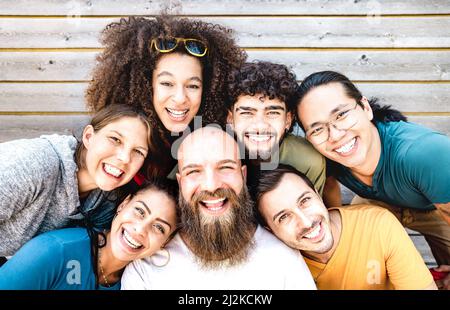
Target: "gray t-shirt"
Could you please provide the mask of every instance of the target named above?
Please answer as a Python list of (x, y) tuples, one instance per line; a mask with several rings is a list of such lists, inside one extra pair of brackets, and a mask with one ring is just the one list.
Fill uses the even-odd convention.
[(80, 204), (78, 190), (78, 184), (76, 174), (77, 166), (74, 160), (74, 155), (77, 143), (76, 139), (72, 136), (54, 135), (49, 135), (34, 139), (24, 139), (7, 142), (0, 144), (0, 256), (11, 256), (26, 242), (37, 234), (64, 226), (68, 223), (70, 215), (75, 214)]

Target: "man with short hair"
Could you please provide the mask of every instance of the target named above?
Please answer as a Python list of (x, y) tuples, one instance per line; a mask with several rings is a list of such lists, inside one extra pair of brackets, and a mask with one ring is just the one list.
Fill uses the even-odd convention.
[(227, 121), (236, 135), (238, 140), (245, 148), (245, 162), (249, 170), (248, 185), (251, 186), (252, 181), (258, 178), (258, 174), (261, 169), (275, 169), (279, 162), (291, 165), (308, 176), (313, 182), (318, 191), (322, 193), (325, 181), (325, 159), (303, 138), (288, 133), (292, 128), (293, 119), (295, 110), (297, 85), (295, 74), (284, 65), (268, 62), (258, 61), (244, 64), (239, 70), (232, 71), (229, 80), (228, 88), (229, 92), (229, 104)]
[(430, 273), (406, 232), (395, 216), (385, 209), (377, 206), (359, 205), (327, 209), (311, 182), (305, 175), (290, 166), (281, 165), (275, 170), (262, 172), (255, 192), (257, 206), (262, 223), (281, 240), (291, 247), (301, 251), (311, 271), (319, 289), (437, 289)]
[(289, 248), (263, 228), (257, 225), (254, 217), (253, 206), (245, 184), (246, 167), (241, 165), (238, 146), (234, 139), (219, 128), (209, 126), (195, 130), (185, 138), (178, 149), (178, 172), (177, 177), (180, 187), (181, 226), (178, 234), (166, 246), (166, 261), (157, 255), (134, 262), (127, 267), (122, 278), (122, 288), (127, 289), (315, 289), (313, 279), (300, 253)]

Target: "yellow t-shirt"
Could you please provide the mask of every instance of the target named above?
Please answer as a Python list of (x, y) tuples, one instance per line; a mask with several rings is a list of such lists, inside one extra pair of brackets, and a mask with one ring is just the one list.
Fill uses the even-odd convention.
[(385, 209), (380, 207), (368, 205), (353, 205), (353, 206), (334, 208), (340, 212), (342, 224), (341, 238), (333, 255), (327, 264), (319, 263), (305, 257), (306, 262), (316, 282), (318, 289), (356, 289), (360, 290), (379, 289), (423, 289), (432, 283), (433, 279), (423, 260), (406, 232), (395, 216)]

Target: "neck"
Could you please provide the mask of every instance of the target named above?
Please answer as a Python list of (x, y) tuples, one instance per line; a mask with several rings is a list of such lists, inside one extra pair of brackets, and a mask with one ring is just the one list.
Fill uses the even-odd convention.
[(375, 125), (371, 124), (371, 138), (372, 136), (371, 142), (368, 146), (367, 154), (366, 155), (366, 159), (363, 164), (359, 166), (353, 167), (351, 169), (352, 174), (363, 182), (367, 185), (372, 186), (372, 178), (379, 162), (381, 155), (381, 141), (378, 130)]
[[(112, 285), (119, 281), (123, 270), (129, 262), (120, 260), (113, 255), (111, 247), (110, 231), (106, 235), (107, 240), (106, 245), (98, 250), (99, 251), (98, 268), (97, 272), (99, 283), (106, 285), (104, 278), (105, 276), (109, 285)], [(101, 273), (103, 269), (103, 274)]]
[(342, 223), (340, 213), (337, 209), (329, 211), (330, 223), (330, 227), (333, 240), (333, 244), (330, 250), (324, 253), (317, 253), (309, 251), (302, 251), (303, 255), (315, 261), (325, 264), (329, 262), (335, 251), (340, 240), (342, 228)]
[(77, 171), (78, 188), (79, 196), (81, 197), (85, 196), (91, 191), (96, 188), (97, 188), (97, 186), (90, 176), (86, 168), (82, 168)]

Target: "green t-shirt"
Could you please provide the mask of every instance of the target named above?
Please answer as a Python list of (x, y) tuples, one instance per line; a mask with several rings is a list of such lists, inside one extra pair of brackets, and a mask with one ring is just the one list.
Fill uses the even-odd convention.
[(377, 128), (380, 135), (381, 145), (381, 156), (373, 176), (372, 186), (368, 186), (353, 176), (348, 168), (329, 160), (328, 172), (341, 183), (362, 197), (382, 201), (394, 205), (410, 208), (425, 210), (431, 210), (435, 208), (433, 203), (450, 203), (450, 139), (445, 135), (413, 123), (400, 121), (400, 122), (377, 123)]
[(307, 140), (302, 137), (291, 135), (293, 134), (288, 134), (283, 140), (280, 149), (280, 163), (290, 165), (307, 176), (311, 180), (318, 192), (322, 195), (326, 177), (326, 162), (324, 157), (317, 151), (314, 148)]

